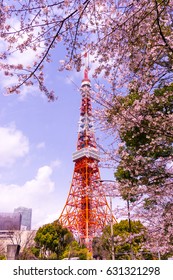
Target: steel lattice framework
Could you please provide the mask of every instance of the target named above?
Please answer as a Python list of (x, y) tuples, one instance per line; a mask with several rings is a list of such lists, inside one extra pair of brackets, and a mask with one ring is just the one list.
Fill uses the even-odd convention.
[(73, 176), (71, 185), (65, 206), (59, 218), (61, 224), (71, 230), (75, 236), (79, 239), (81, 243), (86, 245), (91, 250), (92, 239), (96, 236), (99, 236), (106, 224), (110, 224), (110, 209), (107, 202), (104, 191), (102, 190), (100, 174), (98, 165), (99, 159), (99, 155), (96, 144), (93, 122), (91, 100), (90, 93), (91, 95), (91, 86), (90, 81), (88, 78), (88, 70), (86, 67), (84, 74), (84, 78), (81, 85), (82, 105), (81, 103), (79, 126), (77, 145), (77, 150), (73, 154), (73, 160), (75, 164)]

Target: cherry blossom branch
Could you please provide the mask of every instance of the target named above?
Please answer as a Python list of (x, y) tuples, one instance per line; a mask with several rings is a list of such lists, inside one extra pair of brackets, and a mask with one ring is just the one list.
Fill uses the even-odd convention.
[(168, 48), (173, 54), (173, 48), (171, 48), (163, 33), (160, 23), (160, 14), (162, 13), (159, 13), (157, 0), (155, 0), (155, 4), (157, 15), (157, 20), (156, 18), (159, 29), (160, 34), (164, 43), (165, 43), (166, 47), (168, 47)]
[[(75, 14), (79, 12), (77, 8), (60, 22), (60, 25), (58, 30), (54, 36), (53, 39), (49, 45), (41, 60), (39, 62), (35, 68), (30, 74), (28, 77), (27, 77), (20, 83), (16, 86), (11, 89), (10, 93), (14, 92), (15, 91), (27, 82), (32, 76), (36, 76), (35, 74), (42, 64), (49, 53), (50, 50), (54, 44), (55, 41), (63, 27), (64, 23), (70, 18), (74, 16)], [(82, 4), (85, 5), (83, 10), (78, 20), (78, 25), (80, 20), (80, 19), (83, 13), (90, 1), (91, 0), (87, 0)], [(51, 96), (50, 96), (51, 98), (53, 97)]]

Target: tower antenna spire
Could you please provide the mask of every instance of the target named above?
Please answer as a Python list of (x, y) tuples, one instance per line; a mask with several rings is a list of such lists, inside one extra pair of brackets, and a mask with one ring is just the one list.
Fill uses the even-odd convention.
[(84, 80), (89, 80), (88, 74), (89, 70), (89, 56), (87, 52), (86, 51), (84, 55), (85, 59), (85, 63), (84, 76)]

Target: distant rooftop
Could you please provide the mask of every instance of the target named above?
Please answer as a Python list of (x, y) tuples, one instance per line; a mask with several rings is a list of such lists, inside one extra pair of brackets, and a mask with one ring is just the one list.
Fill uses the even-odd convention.
[(21, 221), (22, 217), (20, 213), (0, 213), (0, 230), (20, 230), (21, 228)]

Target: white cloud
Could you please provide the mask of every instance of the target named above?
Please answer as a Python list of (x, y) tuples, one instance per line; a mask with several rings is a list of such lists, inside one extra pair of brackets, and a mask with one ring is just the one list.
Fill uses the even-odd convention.
[(45, 148), (45, 142), (41, 142), (39, 143), (38, 143), (36, 147), (39, 149), (41, 149)]
[[(46, 224), (51, 223), (56, 220), (57, 220), (61, 213), (60, 211), (53, 212), (53, 211), (50, 213), (45, 215), (43, 219), (42, 219), (37, 223), (35, 224), (35, 228), (38, 228)], [(34, 213), (37, 214), (37, 217), (41, 216), (39, 211), (36, 213), (36, 212)]]
[(50, 165), (52, 168), (59, 167), (61, 165), (61, 161), (57, 159), (57, 160), (52, 161)]
[(14, 125), (13, 126), (1, 127), (0, 128), (0, 167), (11, 166), (16, 160), (18, 158), (24, 157), (29, 151), (29, 141), (27, 137), (22, 133), (22, 131), (16, 129)]
[(0, 212), (13, 212), (13, 209), (22, 206), (28, 207), (33, 209), (33, 221), (32, 223), (34, 228), (37, 226), (42, 225), (46, 222), (51, 222), (58, 218), (58, 212), (56, 216), (55, 209), (56, 211), (55, 204), (53, 201), (55, 196), (54, 193), (55, 187), (55, 183), (51, 179), (51, 175), (53, 171), (51, 167), (46, 165), (39, 168), (35, 177), (32, 179), (26, 182), (22, 185), (12, 184), (8, 185), (4, 184), (0, 184)]

